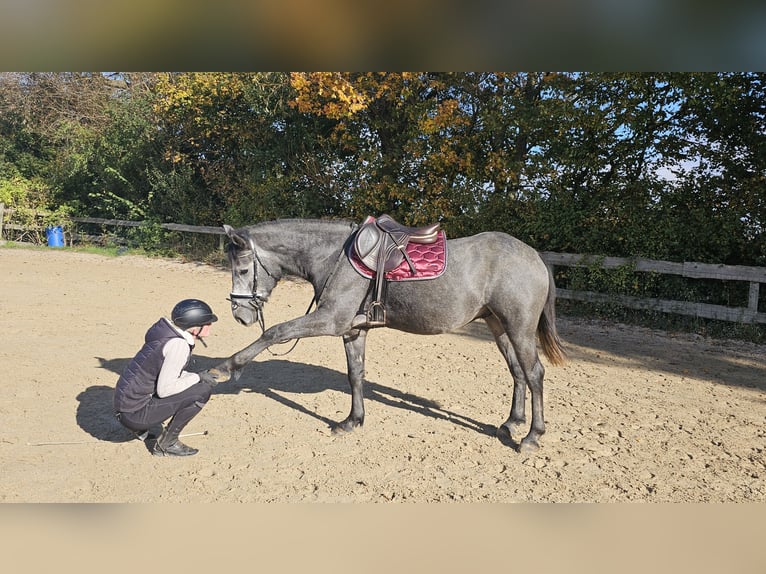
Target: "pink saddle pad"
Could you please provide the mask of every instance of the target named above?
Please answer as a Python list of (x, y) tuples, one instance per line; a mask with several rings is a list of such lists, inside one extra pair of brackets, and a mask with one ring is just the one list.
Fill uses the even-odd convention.
[[(428, 244), (409, 243), (406, 248), (407, 253), (415, 266), (416, 274), (412, 273), (407, 261), (403, 260), (400, 265), (385, 274), (385, 278), (389, 281), (404, 281), (434, 279), (443, 274), (446, 268), (447, 244), (444, 230), (438, 232), (438, 238), (434, 243)], [(375, 272), (368, 268), (357, 255), (353, 247), (353, 242), (351, 242), (347, 253), (349, 260), (356, 271), (366, 278), (371, 279), (375, 277)]]

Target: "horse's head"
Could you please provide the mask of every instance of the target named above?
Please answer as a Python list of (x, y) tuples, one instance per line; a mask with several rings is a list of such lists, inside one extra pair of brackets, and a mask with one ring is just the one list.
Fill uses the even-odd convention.
[(230, 295), (232, 314), (237, 321), (246, 326), (259, 322), (263, 327), (263, 318), (262, 309), (278, 280), (278, 276), (273, 275), (263, 263), (264, 253), (258, 249), (253, 238), (245, 232), (236, 230), (225, 224), (224, 229), (231, 241), (227, 252), (232, 274), (232, 287)]

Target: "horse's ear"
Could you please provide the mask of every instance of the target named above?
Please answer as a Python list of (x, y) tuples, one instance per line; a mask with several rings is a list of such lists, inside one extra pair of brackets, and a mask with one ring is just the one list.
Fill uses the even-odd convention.
[(246, 239), (241, 235), (236, 232), (235, 229), (228, 225), (224, 223), (223, 228), (226, 234), (238, 247), (243, 249), (248, 247), (248, 243)]

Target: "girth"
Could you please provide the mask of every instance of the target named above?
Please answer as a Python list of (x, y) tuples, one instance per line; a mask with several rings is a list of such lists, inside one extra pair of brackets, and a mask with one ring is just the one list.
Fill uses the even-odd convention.
[(386, 322), (385, 300), (386, 284), (385, 274), (399, 266), (405, 259), (412, 274), (416, 274), (416, 269), (405, 248), (409, 242), (427, 244), (436, 242), (439, 236), (440, 222), (423, 227), (409, 227), (399, 224), (390, 216), (385, 214), (376, 219), (369, 217), (357, 232), (354, 239), (353, 248), (359, 258), (367, 267), (375, 272), (375, 278), (372, 301), (367, 307), (364, 315), (357, 316), (354, 321), (354, 326), (361, 326), (360, 322), (371, 327), (384, 326)]

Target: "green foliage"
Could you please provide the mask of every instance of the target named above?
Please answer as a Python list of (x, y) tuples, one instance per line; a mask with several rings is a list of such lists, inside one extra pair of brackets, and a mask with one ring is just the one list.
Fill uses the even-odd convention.
[(6, 222), (25, 227), (25, 231), (16, 232), (16, 239), (30, 241), (36, 243), (42, 243), (45, 238), (45, 228), (49, 226), (56, 226), (69, 227), (72, 209), (68, 206), (62, 205), (50, 210), (50, 190), (40, 183), (31, 181), (20, 176), (16, 176), (9, 179), (0, 179), (0, 202), (5, 204), (11, 217), (5, 216)]
[(24, 207), (28, 202), (29, 193), (32, 183), (28, 180), (20, 176), (16, 176), (8, 179), (0, 179), (0, 201), (9, 207)]

